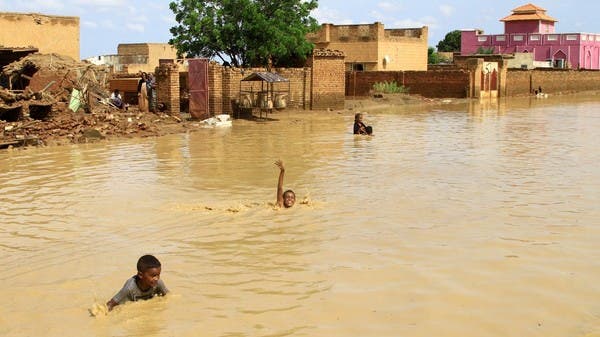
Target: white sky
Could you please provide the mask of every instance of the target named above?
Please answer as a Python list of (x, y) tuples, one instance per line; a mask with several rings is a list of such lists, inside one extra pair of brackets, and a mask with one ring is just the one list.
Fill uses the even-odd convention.
[[(510, 14), (512, 9), (528, 3), (532, 3), (546, 9), (548, 15), (558, 20), (556, 27), (557, 33), (572, 33), (577, 32), (600, 33), (600, 22), (597, 18), (600, 11), (600, 2), (588, 0), (564, 0), (560, 1), (540, 0), (507, 0), (503, 1), (479, 0), (436, 0), (418, 1), (396, 0), (372, 1), (342, 0), (319, 0), (319, 8), (312, 14), (320, 23), (351, 24), (382, 22), (386, 28), (418, 28), (424, 26), (429, 26), (428, 46), (435, 46), (448, 32), (456, 29), (475, 28), (483, 29), (488, 34), (503, 33), (503, 24), (498, 20)], [(167, 42), (170, 37), (169, 28), (175, 25), (174, 16), (169, 7), (170, 0), (0, 0), (0, 11), (9, 12), (32, 12), (52, 15), (73, 16), (80, 16), (81, 34), (81, 58), (110, 54), (116, 54), (118, 43)]]

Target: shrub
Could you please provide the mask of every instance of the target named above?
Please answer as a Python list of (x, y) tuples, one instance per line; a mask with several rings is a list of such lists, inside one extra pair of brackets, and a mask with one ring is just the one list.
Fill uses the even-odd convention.
[(409, 92), (409, 88), (405, 87), (402, 85), (399, 86), (395, 81), (387, 82), (389, 81), (385, 81), (383, 82), (378, 82), (373, 85), (373, 90), (377, 92), (388, 93), (386, 94), (395, 93), (407, 93)]

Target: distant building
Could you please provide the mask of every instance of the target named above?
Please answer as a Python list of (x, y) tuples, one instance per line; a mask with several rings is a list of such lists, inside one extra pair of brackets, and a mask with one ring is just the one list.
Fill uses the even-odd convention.
[(53, 53), (68, 56), (77, 61), (80, 61), (80, 22), (79, 17), (61, 16), (53, 16), (34, 13), (20, 13), (0, 12), (0, 46), (6, 50), (13, 48), (16, 50), (33, 49), (37, 49), (40, 53), (47, 54)]
[(307, 36), (308, 40), (315, 44), (316, 48), (342, 51), (345, 55), (346, 70), (367, 71), (391, 71), (414, 70), (427, 71), (428, 39), (428, 28), (425, 26), (421, 28), (395, 29), (385, 29), (382, 23), (376, 22), (373, 24), (343, 25), (323, 24), (320, 30)]
[(115, 72), (129, 73), (132, 74), (140, 71), (147, 72), (154, 72), (159, 63), (159, 59), (177, 59), (177, 54), (176, 49), (167, 43), (134, 43), (130, 44), (119, 44), (117, 49), (118, 55), (103, 55), (86, 59), (86, 61), (99, 65), (106, 65), (113, 66)]
[(600, 34), (582, 33), (555, 33), (555, 24), (557, 20), (547, 15), (545, 9), (532, 4), (528, 4), (512, 10), (512, 14), (501, 19), (504, 23), (504, 34), (484, 35), (483, 31), (475, 29), (471, 30), (463, 30), (461, 34), (461, 55), (469, 55), (479, 53), (510, 54), (517, 53), (532, 53), (535, 67), (546, 67), (584, 69), (600, 69)]

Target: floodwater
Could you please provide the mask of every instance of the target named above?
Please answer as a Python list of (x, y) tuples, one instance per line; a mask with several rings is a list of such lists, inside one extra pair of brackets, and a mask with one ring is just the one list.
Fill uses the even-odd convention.
[[(375, 336), (516, 336), (600, 336), (600, 142), (600, 97), (579, 95), (542, 99), (526, 98), (441, 105), (433, 107), (404, 106), (369, 111), (364, 120), (374, 127), (375, 137), (352, 136), (353, 113), (299, 114), (276, 112), (268, 122), (237, 120), (229, 129), (205, 129), (189, 134), (96, 144), (0, 152), (0, 336), (217, 336), (228, 337), (267, 336)], [(163, 263), (162, 278), (172, 293), (167, 297), (117, 306), (110, 314), (92, 317), (88, 310), (109, 300), (134, 273), (137, 257), (151, 252)], [(280, 157), (287, 167), (284, 188), (294, 188), (299, 203), (291, 209), (274, 210), (278, 169), (273, 162)]]

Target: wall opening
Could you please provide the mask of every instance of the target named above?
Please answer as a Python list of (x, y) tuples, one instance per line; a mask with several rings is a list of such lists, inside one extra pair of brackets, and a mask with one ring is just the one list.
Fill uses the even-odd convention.
[(52, 105), (30, 104), (29, 107), (29, 115), (32, 119), (41, 120), (46, 120), (50, 114), (52, 106)]
[(355, 64), (352, 64), (352, 71), (364, 71), (364, 65), (359, 63)]
[(0, 120), (2, 120), (8, 122), (15, 122), (21, 119), (22, 115), (22, 106), (17, 106), (15, 107), (0, 107)]

